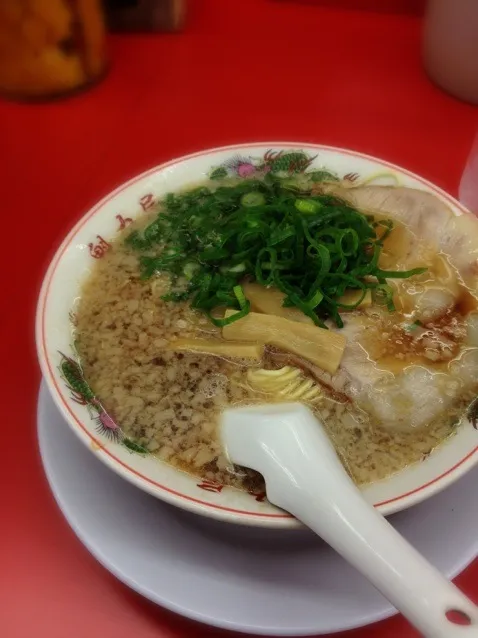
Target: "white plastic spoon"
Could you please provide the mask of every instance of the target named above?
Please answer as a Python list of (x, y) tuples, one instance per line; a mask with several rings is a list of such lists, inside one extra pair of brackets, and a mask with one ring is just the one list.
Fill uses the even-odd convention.
[(264, 476), (269, 501), (292, 514), (315, 532), (361, 572), (427, 638), (478, 638), (478, 608), (436, 569), (425, 560), (363, 497), (345, 471), (321, 424), (307, 407), (299, 403), (286, 403), (227, 409), (222, 416), (222, 434), (227, 453), (233, 462), (254, 469)]

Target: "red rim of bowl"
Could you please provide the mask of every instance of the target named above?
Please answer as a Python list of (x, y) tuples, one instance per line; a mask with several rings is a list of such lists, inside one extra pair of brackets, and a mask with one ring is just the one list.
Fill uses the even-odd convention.
[[(170, 503), (175, 503), (174, 497), (182, 499), (184, 508), (199, 512), (198, 505), (241, 518), (248, 517), (270, 521), (276, 519), (294, 519), (290, 514), (282, 513), (275, 514), (247, 511), (214, 504), (184, 494), (155, 481), (134, 469), (114, 455), (111, 451), (104, 447), (101, 441), (91, 434), (70, 408), (68, 400), (57, 383), (53, 372), (54, 366), (50, 360), (46, 346), (45, 323), (45, 315), (50, 287), (60, 260), (78, 232), (109, 201), (142, 179), (186, 160), (202, 157), (224, 151), (235, 151), (246, 148), (262, 147), (281, 148), (304, 148), (329, 151), (373, 161), (415, 179), (426, 186), (455, 207), (459, 208), (464, 214), (470, 214), (461, 204), (437, 186), (398, 165), (362, 153), (336, 147), (308, 143), (276, 142), (241, 144), (214, 148), (180, 157), (159, 165), (142, 173), (123, 184), (106, 196), (80, 219), (69, 232), (54, 255), (44, 279), (39, 298), (36, 321), (37, 349), (43, 374), (50, 388), (59, 399), (62, 411), (69, 421), (73, 419), (92, 445), (98, 445), (107, 456), (108, 464), (114, 469), (118, 465), (127, 470), (131, 474), (124, 476), (135, 484), (157, 495), (157, 490), (152, 491), (152, 487), (159, 489)], [(424, 499), (427, 495), (424, 491), (431, 487), (443, 482), (439, 488), (431, 491), (429, 495), (443, 489), (461, 475), (462, 471), (455, 476), (451, 476), (478, 452), (478, 445), (453, 466), (427, 483), (400, 495), (373, 505), (378, 508), (383, 508), (415, 495), (412, 505)], [(448, 477), (447, 481), (442, 480)]]

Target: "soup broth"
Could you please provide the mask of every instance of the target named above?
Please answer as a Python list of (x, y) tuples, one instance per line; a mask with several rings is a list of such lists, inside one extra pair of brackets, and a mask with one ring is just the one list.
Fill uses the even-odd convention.
[[(143, 280), (137, 253), (118, 235), (103, 258), (97, 261), (85, 282), (75, 312), (74, 337), (85, 378), (101, 403), (129, 439), (160, 459), (201, 478), (247, 490), (263, 489), (262, 478), (250, 470), (232, 466), (224, 454), (218, 434), (219, 417), (224, 407), (291, 400), (294, 396), (308, 404), (323, 422), (348, 472), (359, 486), (381, 480), (426, 457), (438, 445), (452, 435), (477, 391), (475, 339), (469, 340), (470, 330), (469, 314), (476, 306), (474, 298), (460, 281), (458, 299), (467, 299), (466, 314), (458, 303), (443, 314), (415, 321), (413, 312), (414, 294), (439, 280), (444, 267), (441, 258), (426, 256), (428, 263), (436, 262), (425, 274), (393, 284), (397, 310), (390, 313), (384, 306), (373, 303), (344, 313), (344, 333), (348, 339), (343, 361), (336, 374), (327, 373), (292, 353), (267, 345), (260, 361), (174, 349), (176, 341), (205, 339), (224, 343), (221, 327), (216, 327), (204, 313), (191, 308), (189, 301), (166, 301), (162, 298), (170, 289), (169, 277), (160, 273)], [(384, 245), (383, 267), (391, 268), (397, 245), (403, 254), (414, 232), (398, 221), (395, 238)], [(130, 230), (146, 228), (155, 218), (158, 211), (139, 217)], [(441, 401), (441, 409), (421, 414), (412, 402), (428, 405)], [(463, 365), (472, 370), (470, 381), (463, 382)], [(422, 394), (409, 394), (409, 386), (422, 388)], [(422, 263), (422, 256), (415, 255), (414, 260)], [(330, 330), (341, 331), (329, 323)]]

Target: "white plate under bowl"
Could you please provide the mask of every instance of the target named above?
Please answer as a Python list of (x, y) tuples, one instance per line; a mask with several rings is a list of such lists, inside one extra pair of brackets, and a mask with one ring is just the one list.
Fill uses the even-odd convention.
[[(43, 383), (40, 393), (38, 408), (38, 432), (43, 465), (58, 505), (79, 538), (100, 563), (124, 583), (150, 600), (184, 616), (222, 628), (265, 635), (296, 636), (325, 634), (368, 624), (392, 615), (395, 610), (365, 579), (329, 547), (306, 530), (271, 530), (237, 526), (208, 519), (168, 506), (123, 480), (107, 468), (78, 441), (60, 414)], [(449, 488), (420, 505), (390, 517), (393, 524), (426, 558), (451, 579), (478, 555), (478, 467)]]
[[(127, 439), (118, 436), (116, 441), (98, 433), (99, 422), (98, 402), (78, 395), (78, 369), (74, 374), (76, 380), (67, 382), (63, 364), (75, 365), (64, 357), (71, 354), (71, 328), (68, 317), (75, 300), (79, 297), (81, 282), (97, 260), (102, 258), (109, 248), (110, 239), (124, 230), (128, 223), (167, 193), (207, 178), (212, 169), (250, 175), (251, 171), (276, 170), (272, 166), (285, 166), (289, 161), (302, 170), (328, 168), (344, 179), (367, 179), (384, 172), (392, 174), (399, 184), (431, 192), (450, 207), (457, 216), (470, 214), (448, 195), (428, 182), (402, 168), (356, 152), (324, 146), (298, 143), (271, 142), (212, 149), (168, 162), (134, 178), (106, 197), (84, 216), (66, 237), (52, 261), (44, 280), (38, 305), (36, 330), (38, 354), (43, 374), (56, 403), (78, 437), (107, 465), (124, 478), (157, 497), (170, 503), (206, 516), (247, 525), (280, 528), (298, 527), (298, 523), (288, 514), (273, 507), (258, 494), (253, 495), (225, 486), (198, 479), (180, 471), (150, 455), (133, 453)], [(478, 431), (467, 421), (460, 428), (457, 434), (421, 462), (409, 467), (386, 480), (364, 487), (364, 498), (385, 514), (390, 514), (420, 502), (443, 489), (467, 472), (478, 460)], [(111, 427), (120, 428), (107, 414), (101, 413)]]

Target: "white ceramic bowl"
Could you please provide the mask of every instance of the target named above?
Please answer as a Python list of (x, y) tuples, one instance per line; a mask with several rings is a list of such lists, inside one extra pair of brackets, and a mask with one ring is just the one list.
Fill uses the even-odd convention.
[[(36, 329), (37, 350), (42, 372), (54, 399), (71, 428), (99, 459), (127, 480), (155, 496), (174, 505), (207, 516), (231, 522), (275, 528), (285, 528), (299, 525), (292, 517), (268, 504), (261, 495), (249, 494), (224, 486), (203, 481), (181, 472), (149, 455), (137, 453), (120, 443), (102, 436), (97, 431), (98, 424), (90, 407), (81, 403), (68, 387), (61, 369), (62, 353), (67, 356), (72, 354), (69, 313), (79, 293), (80, 286), (96, 259), (101, 258), (108, 249), (110, 240), (127, 226), (130, 220), (142, 214), (156, 198), (206, 178), (216, 169), (245, 176), (251, 174), (265, 163), (273, 170), (293, 165), (298, 170), (311, 160), (309, 168), (330, 169), (341, 177), (364, 178), (385, 172), (394, 175), (399, 184), (429, 191), (446, 202), (457, 215), (470, 214), (456, 201), (434, 185), (401, 168), (362, 154), (337, 148), (297, 143), (276, 142), (244, 145), (213, 149), (174, 160), (152, 169), (126, 183), (104, 198), (75, 225), (57, 251), (45, 276), (37, 308)], [(467, 472), (478, 460), (478, 431), (466, 422), (457, 434), (421, 462), (384, 481), (366, 487), (363, 492), (366, 499), (386, 515), (411, 506), (438, 492)]]

